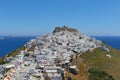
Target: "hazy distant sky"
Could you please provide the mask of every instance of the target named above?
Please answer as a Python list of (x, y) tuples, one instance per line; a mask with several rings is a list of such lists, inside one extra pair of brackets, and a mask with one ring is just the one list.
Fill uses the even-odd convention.
[(84, 33), (86, 33), (90, 35), (120, 35), (120, 0), (0, 0), (0, 35), (39, 35), (52, 32), (55, 26), (61, 26), (66, 25), (75, 28)]

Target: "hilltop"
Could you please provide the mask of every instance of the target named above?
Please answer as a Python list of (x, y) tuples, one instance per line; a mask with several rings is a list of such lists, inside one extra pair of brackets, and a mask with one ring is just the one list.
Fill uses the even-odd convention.
[(62, 31), (68, 31), (75, 34), (79, 34), (79, 31), (78, 30), (73, 28), (69, 28), (68, 26), (65, 26), (61, 27), (56, 27), (53, 32), (54, 33), (56, 33)]
[[(45, 35), (36, 39), (32, 40), (25, 45), (29, 48), (28, 49), (36, 51), (36, 52), (40, 50), (37, 49), (41, 49), (41, 52), (47, 45), (47, 51), (50, 52), (53, 48), (53, 52), (56, 52), (58, 54), (65, 54), (61, 56), (62, 61), (63, 60), (70, 60), (71, 56), (72, 58), (71, 64), (76, 65), (79, 70), (80, 70), (78, 76), (74, 75), (74, 77), (72, 77), (71, 72), (69, 75), (69, 72), (65, 72), (67, 73), (66, 75), (67, 77), (65, 78), (71, 77), (72, 79), (75, 80), (89, 80), (89, 74), (88, 70), (91, 68), (94, 68), (100, 70), (98, 69), (105, 71), (106, 75), (110, 76), (113, 75), (111, 72), (107, 71), (107, 69), (112, 69), (113, 71), (112, 67), (109, 66), (111, 65), (107, 65), (108, 63), (110, 64), (114, 62), (115, 61), (109, 62), (110, 59), (111, 61), (111, 57), (113, 58), (112, 54), (115, 53), (116, 50), (112, 51), (114, 50), (105, 45), (102, 41), (98, 40), (80, 32), (75, 29), (67, 27), (68, 26), (65, 26), (61, 27), (56, 27), (53, 33)], [(42, 48), (39, 47), (42, 45)], [(117, 75), (118, 78), (120, 76), (118, 75)], [(116, 76), (115, 76), (115, 77), (117, 80)], [(50, 47), (51, 45), (51, 49)], [(84, 71), (85, 69), (85, 73)], [(33, 45), (35, 46), (32, 46)], [(105, 65), (102, 65), (103, 64)], [(103, 66), (100, 66), (101, 65)], [(83, 67), (84, 66), (86, 67)], [(103, 67), (104, 66), (106, 67)]]
[[(74, 45), (73, 49), (75, 50), (72, 50), (80, 54), (77, 58), (73, 59), (72, 64), (77, 65), (77, 66), (80, 70), (80, 72), (76, 77), (76, 74), (73, 78), (73, 80), (85, 80), (89, 79), (89, 76), (88, 69), (94, 67), (92, 68), (96, 68), (96, 69), (105, 71), (109, 74), (113, 76), (116, 80), (119, 80), (120, 76), (119, 73), (120, 75), (119, 71), (120, 73), (119, 67), (120, 63), (119, 65), (120, 58), (119, 60), (120, 53), (119, 55), (120, 51), (112, 48), (108, 46), (101, 41), (94, 39), (96, 38), (91, 38), (91, 37), (85, 34), (83, 34), (76, 29), (70, 28), (66, 26), (62, 26), (64, 27), (56, 27), (54, 31), (50, 34), (45, 36), (44, 38), (50, 39), (56, 42), (56, 40), (62, 40), (62, 42), (58, 42), (56, 43), (60, 45), (61, 47), (63, 42), (64, 44), (64, 40), (65, 41), (73, 42), (73, 44), (74, 44), (78, 43), (76, 48)], [(86, 48), (83, 49), (83, 47), (85, 47), (86, 45)], [(66, 45), (69, 46), (70, 46), (70, 44)], [(71, 78), (71, 75), (69, 74), (66, 76), (70, 75)], [(72, 39), (74, 40), (72, 41), (71, 39)], [(64, 49), (61, 50), (64, 51)], [(38, 40), (39, 42), (39, 37)], [(70, 40), (68, 40), (69, 38)], [(76, 49), (77, 48), (79, 49)], [(82, 54), (83, 53), (85, 54)], [(110, 56), (107, 56), (108, 55)], [(111, 57), (113, 58), (110, 58)], [(115, 67), (117, 68), (114, 68)], [(82, 79), (79, 79), (80, 78)]]
[[(76, 29), (70, 28), (66, 26), (62, 26), (64, 27), (56, 27), (53, 33), (48, 34), (32, 39), (24, 45), (25, 46), (18, 49), (12, 53), (7, 56), (5, 56), (2, 60), (4, 59), (4, 62), (0, 63), (2, 64), (6, 63), (6, 61), (10, 62), (14, 67), (15, 64), (15, 68), (18, 73), (21, 69), (24, 73), (28, 74), (29, 73), (30, 75), (28, 76), (36, 78), (35, 76), (37, 76), (38, 79), (43, 78), (44, 78), (47, 80), (49, 80), (53, 78), (53, 77), (56, 78), (56, 76), (61, 80), (65, 79), (66, 80), (119, 80), (120, 78), (120, 72), (119, 68), (120, 64), (120, 51), (112, 48), (107, 45), (101, 41), (80, 32)], [(26, 72), (23, 68), (27, 68), (27, 73)], [(17, 74), (19, 78), (21, 78), (20, 75), (21, 74)], [(24, 65), (31, 66), (29, 67), (25, 67)], [(42, 68), (42, 73), (41, 71)], [(40, 74), (35, 74), (38, 73)], [(16, 66), (17, 64), (17, 68)], [(32, 72), (31, 70), (32, 68)]]

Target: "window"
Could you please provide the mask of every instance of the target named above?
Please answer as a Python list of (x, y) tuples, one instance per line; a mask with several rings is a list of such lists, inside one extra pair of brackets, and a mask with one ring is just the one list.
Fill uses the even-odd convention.
[(58, 79), (61, 79), (59, 76)]
[(51, 77), (51, 79), (54, 79), (54, 77)]

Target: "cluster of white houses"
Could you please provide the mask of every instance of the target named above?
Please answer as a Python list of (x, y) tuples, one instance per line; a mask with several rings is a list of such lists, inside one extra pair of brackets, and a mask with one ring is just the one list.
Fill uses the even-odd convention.
[[(28, 67), (32, 65), (35, 65), (29, 68), (26, 74), (29, 74), (29, 76), (37, 76), (40, 80), (63, 80), (64, 76), (65, 69), (70, 71), (74, 74), (77, 74), (78, 72), (78, 70), (75, 65), (71, 65), (70, 63), (72, 59), (76, 58), (76, 57), (81, 55), (83, 53), (89, 50), (91, 51), (96, 48), (101, 47), (102, 42), (93, 38), (90, 37), (84, 34), (80, 33), (76, 35), (73, 34), (73, 33), (66, 30), (65, 31), (61, 31), (59, 32), (46, 35), (39, 37), (35, 38), (37, 39), (32, 39), (32, 40), (25, 44), (25, 50), (20, 52), (20, 54), (16, 56), (17, 57), (12, 60), (11, 60), (9, 64), (3, 65), (7, 68), (11, 68), (11, 66), (13, 71), (14, 69), (14, 74), (13, 72), (11, 76), (9, 75), (6, 76), (9, 77), (9, 76), (12, 78), (7, 78), (3, 80), (17, 80), (15, 76), (17, 71), (17, 70), (21, 70), (25, 67), (27, 66)], [(29, 78), (25, 80), (30, 80), (30, 78), (28, 77)], [(0, 76), (2, 76), (1, 74)]]

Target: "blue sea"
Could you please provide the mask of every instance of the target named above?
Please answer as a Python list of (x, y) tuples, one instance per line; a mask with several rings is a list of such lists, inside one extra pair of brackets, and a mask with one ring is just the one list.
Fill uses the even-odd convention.
[[(3, 37), (5, 38), (0, 38), (0, 57), (2, 57), (7, 54), (18, 48), (22, 46), (31, 39), (36, 37)], [(120, 50), (120, 35), (119, 37), (107, 36), (94, 36), (95, 38), (104, 42), (112, 47)]]
[(0, 57), (2, 57), (7, 54), (22, 46), (31, 39), (35, 37), (3, 37), (1, 38), (0, 39)]
[(108, 45), (112, 47), (120, 50), (120, 36), (95, 36), (95, 38), (102, 41)]

